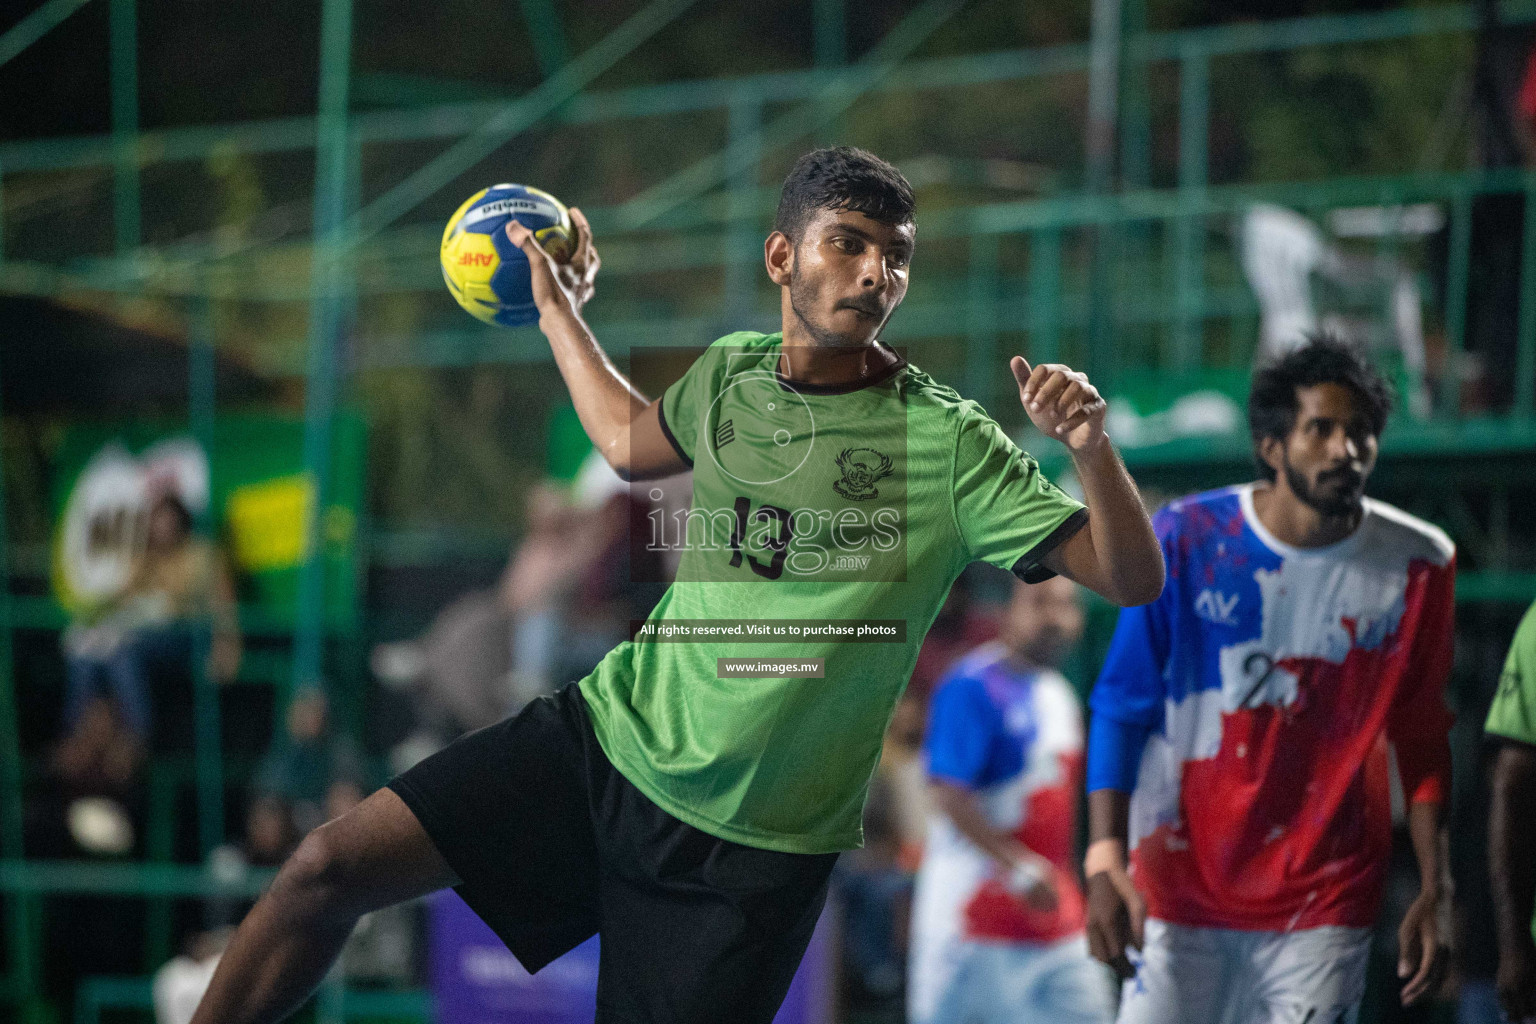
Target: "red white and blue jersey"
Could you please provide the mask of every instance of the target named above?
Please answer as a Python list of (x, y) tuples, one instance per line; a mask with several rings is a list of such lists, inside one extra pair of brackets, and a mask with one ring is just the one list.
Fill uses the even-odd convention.
[(1391, 846), (1389, 742), (1395, 749), (1405, 794), (1410, 801), (1444, 801), (1449, 781), (1449, 714), (1444, 698), (1453, 645), (1454, 546), (1442, 531), (1389, 505), (1366, 498), (1362, 523), (1350, 537), (1327, 547), (1301, 550), (1277, 540), (1258, 520), (1249, 485), (1192, 496), (1172, 503), (1153, 519), (1167, 562), (1167, 585), (1157, 602), (1123, 611), (1093, 697), (1087, 788), (1130, 791), (1133, 874), (1152, 916), (1184, 925), (1279, 931), (1328, 925), (1368, 926), (1374, 923)]
[(1035, 910), (1011, 891), (992, 858), (971, 843), (944, 814), (933, 813), (918, 875), (914, 905), (914, 941), (931, 948), (950, 939), (1047, 944), (1083, 931), (1086, 911), (1073, 863), (1075, 816), (1084, 757), (1081, 706), (1069, 683), (1057, 671), (1021, 669), (1010, 664), (1003, 646), (994, 642), (978, 648), (952, 668), (932, 696), (924, 749), (928, 778), (972, 790), (989, 822), (1054, 864), (1059, 905), (1052, 911)]

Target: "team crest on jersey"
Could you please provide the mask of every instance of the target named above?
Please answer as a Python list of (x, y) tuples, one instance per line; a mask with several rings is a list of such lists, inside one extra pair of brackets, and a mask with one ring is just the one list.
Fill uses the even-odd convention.
[(841, 480), (833, 483), (834, 490), (840, 495), (850, 500), (860, 501), (878, 497), (878, 491), (874, 484), (892, 472), (893, 463), (891, 458), (871, 448), (850, 448), (844, 450), (835, 460), (842, 474)]

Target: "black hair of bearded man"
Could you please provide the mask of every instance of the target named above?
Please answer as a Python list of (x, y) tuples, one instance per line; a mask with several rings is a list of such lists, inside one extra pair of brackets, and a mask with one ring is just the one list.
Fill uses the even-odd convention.
[[(1391, 392), (1383, 377), (1359, 350), (1335, 335), (1324, 332), (1310, 335), (1304, 345), (1270, 362), (1254, 373), (1250, 390), (1248, 416), (1251, 436), (1256, 450), (1265, 438), (1284, 440), (1292, 433), (1299, 410), (1298, 389), (1326, 383), (1340, 384), (1353, 392), (1374, 436), (1382, 433), (1393, 404)], [(1265, 480), (1274, 481), (1276, 471), (1261, 459), (1256, 458), (1259, 472)]]

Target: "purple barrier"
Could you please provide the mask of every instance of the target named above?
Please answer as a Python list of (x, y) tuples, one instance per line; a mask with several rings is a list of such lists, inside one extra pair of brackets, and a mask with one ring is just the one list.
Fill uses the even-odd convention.
[[(594, 1018), (599, 949), (596, 936), (531, 976), (494, 934), (451, 889), (433, 895), (429, 902), (431, 983), (439, 1024), (589, 1024)], [(831, 940), (828, 916), (824, 914), (774, 1024), (829, 1024), (831, 993), (829, 946)]]

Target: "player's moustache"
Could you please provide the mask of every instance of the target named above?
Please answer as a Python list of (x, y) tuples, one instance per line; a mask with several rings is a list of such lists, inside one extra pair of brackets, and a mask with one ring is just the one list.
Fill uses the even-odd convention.
[(1359, 486), (1363, 479), (1362, 475), (1357, 471), (1349, 467), (1342, 467), (1337, 469), (1325, 471), (1319, 474), (1318, 483), (1322, 484), (1336, 481), (1345, 486), (1352, 488)]
[(846, 300), (839, 304), (839, 308), (848, 308), (862, 312), (871, 317), (879, 317), (884, 311), (883, 305), (879, 300), (869, 299), (867, 300)]

